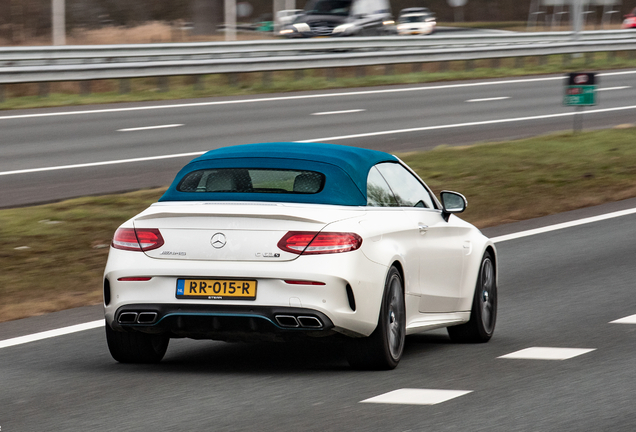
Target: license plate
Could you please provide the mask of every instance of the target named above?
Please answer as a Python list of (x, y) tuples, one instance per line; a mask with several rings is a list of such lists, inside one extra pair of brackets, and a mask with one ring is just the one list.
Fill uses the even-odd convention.
[(256, 288), (257, 282), (254, 280), (237, 280), (215, 279), (177, 279), (176, 299), (196, 299), (219, 300), (255, 300), (256, 296)]

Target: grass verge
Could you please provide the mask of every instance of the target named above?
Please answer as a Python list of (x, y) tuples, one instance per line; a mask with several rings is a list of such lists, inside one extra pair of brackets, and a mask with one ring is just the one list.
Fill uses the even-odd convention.
[[(636, 128), (587, 132), (578, 134), (562, 133), (516, 141), (460, 147), (439, 147), (429, 152), (404, 154), (400, 156), (420, 174), (436, 193), (443, 189), (457, 190), (468, 197), (470, 208), (461, 216), (481, 228), (575, 209), (636, 196), (636, 145)], [(0, 322), (100, 302), (102, 293), (102, 276), (112, 235), (119, 225), (158, 199), (164, 190), (154, 189), (124, 194), (82, 198), (33, 207), (0, 210), (0, 299)]]
[(0, 110), (129, 102), (184, 99), (208, 97), (230, 96), (374, 86), (524, 76), (529, 75), (556, 74), (581, 70), (592, 71), (636, 67), (636, 52), (621, 52), (616, 53), (599, 53), (577, 57), (566, 55), (486, 60), (415, 64), (407, 64), (388, 66), (371, 66), (364, 68), (364, 75), (361, 68), (340, 68), (330, 72), (318, 69), (306, 70), (301, 75), (293, 71), (283, 71), (268, 73), (243, 73), (230, 76), (221, 74), (201, 76), (196, 82), (194, 77), (184, 76), (174, 76), (164, 80), (153, 78), (131, 79), (129, 83), (130, 91), (126, 93), (119, 93), (120, 84), (118, 80), (91, 81), (91, 93), (84, 94), (79, 82), (49, 83), (47, 97), (40, 96), (42, 89), (38, 84), (13, 84), (4, 86), (4, 101), (0, 102)]

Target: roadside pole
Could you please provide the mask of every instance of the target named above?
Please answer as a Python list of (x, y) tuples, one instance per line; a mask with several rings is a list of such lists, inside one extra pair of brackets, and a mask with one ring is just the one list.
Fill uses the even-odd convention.
[(224, 4), (225, 16), (225, 41), (236, 41), (236, 23), (237, 11), (236, 0), (225, 0)]
[(65, 0), (52, 0), (51, 8), (52, 28), (52, 44), (57, 46), (58, 45), (66, 45), (65, 30)]
[(572, 0), (571, 11), (572, 11), (571, 15), (572, 29), (574, 33), (573, 39), (577, 41), (580, 37), (580, 32), (582, 31), (583, 17), (583, 13), (582, 0)]
[(573, 120), (573, 133), (575, 134), (581, 132), (582, 132), (583, 126), (583, 115), (584, 107), (582, 106), (576, 106), (575, 108), (575, 112)]
[(447, 0), (448, 5), (452, 7), (454, 10), (454, 18), (455, 22), (463, 22), (464, 20), (464, 12), (463, 8), (466, 4), (468, 0)]

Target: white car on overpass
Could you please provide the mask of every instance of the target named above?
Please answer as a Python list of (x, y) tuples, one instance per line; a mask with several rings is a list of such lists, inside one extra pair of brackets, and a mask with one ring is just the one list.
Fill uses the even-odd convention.
[(431, 12), (428, 8), (420, 7), (402, 9), (400, 13), (397, 24), (397, 31), (399, 35), (429, 35), (435, 32), (437, 23), (436, 22), (435, 14)]

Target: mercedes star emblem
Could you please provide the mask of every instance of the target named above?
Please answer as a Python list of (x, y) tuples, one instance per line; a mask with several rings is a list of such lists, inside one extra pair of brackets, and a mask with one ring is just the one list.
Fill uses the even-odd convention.
[(226, 244), (226, 236), (222, 233), (217, 233), (212, 236), (211, 241), (210, 241), (212, 246), (217, 249), (223, 248)]

